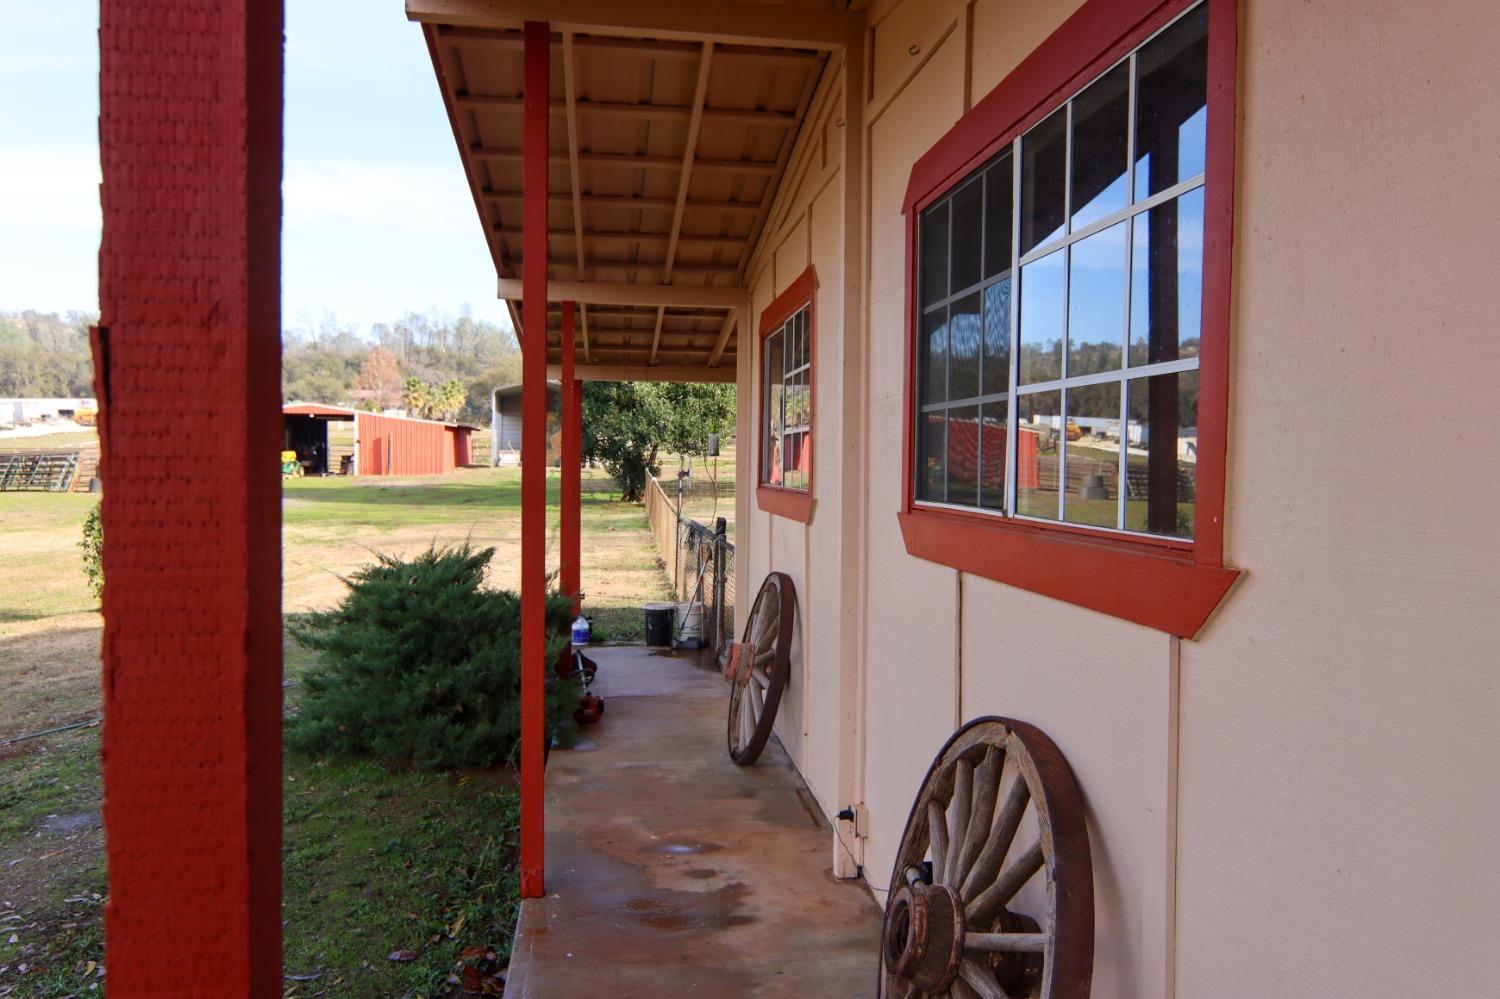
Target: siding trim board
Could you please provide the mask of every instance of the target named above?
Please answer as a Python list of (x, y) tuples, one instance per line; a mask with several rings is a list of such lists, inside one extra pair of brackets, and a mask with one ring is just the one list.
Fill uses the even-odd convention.
[(1240, 573), (1222, 562), (1229, 376), (1231, 272), (1236, 115), (1238, 0), (1206, 0), (1209, 21), (1208, 120), (1204, 233), (1202, 340), (1199, 374), (1199, 447), (1196, 536), (1192, 543), (1154, 538), (1123, 537), (1057, 524), (1025, 523), (979, 513), (919, 506), (914, 497), (917, 245), (919, 214), (1096, 76), (1193, 4), (1194, 0), (1089, 0), (913, 164), (903, 205), (906, 221), (905, 356), (901, 531), (909, 554), (1187, 638), (1195, 637)]

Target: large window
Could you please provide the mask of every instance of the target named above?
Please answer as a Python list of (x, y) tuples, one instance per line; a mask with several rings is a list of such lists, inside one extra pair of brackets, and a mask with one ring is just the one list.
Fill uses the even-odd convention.
[(904, 477), (898, 522), (909, 554), (1181, 636), (1195, 636), (1239, 575), (1223, 558), (1229, 376), (1238, 0), (1087, 0), (913, 165), (904, 202), (908, 252), (907, 375)]
[(917, 502), (980, 510), (1007, 518), (1192, 540), (1197, 519), (1198, 391), (1203, 293), (1208, 41), (1207, 3), (1197, 5), (1150, 37), (1004, 146), (989, 162), (920, 211), (918, 222), (913, 494)]
[(808, 524), (813, 513), (813, 389), (816, 274), (809, 266), (760, 314), (759, 472), (756, 492), (758, 504), (764, 510)]

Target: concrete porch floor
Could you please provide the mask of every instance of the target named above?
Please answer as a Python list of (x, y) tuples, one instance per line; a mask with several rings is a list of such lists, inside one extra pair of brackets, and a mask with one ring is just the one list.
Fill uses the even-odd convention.
[(679, 997), (874, 997), (881, 912), (863, 885), (831, 878), (832, 832), (779, 744), (774, 739), (755, 766), (740, 768), (731, 763), (724, 745), (728, 688), (716, 671), (694, 665), (694, 659), (631, 646), (594, 649), (600, 672), (593, 689), (607, 700), (603, 721), (585, 731), (578, 749), (552, 752), (547, 771), (546, 898), (523, 901), (507, 987), (507, 999), (621, 999)]

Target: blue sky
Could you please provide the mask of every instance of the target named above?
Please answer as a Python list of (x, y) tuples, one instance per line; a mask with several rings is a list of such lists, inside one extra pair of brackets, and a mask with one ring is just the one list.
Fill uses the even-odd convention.
[[(405, 20), (401, 0), (287, 0), (283, 269), (283, 325), (301, 330), (333, 322), (365, 332), (371, 323), (400, 317), (406, 310), (472, 314), (508, 327), (503, 306), (495, 297), (495, 277), (420, 30)], [(0, 5), (0, 310), (96, 310), (99, 230), (97, 136), (97, 0), (51, 0)]]

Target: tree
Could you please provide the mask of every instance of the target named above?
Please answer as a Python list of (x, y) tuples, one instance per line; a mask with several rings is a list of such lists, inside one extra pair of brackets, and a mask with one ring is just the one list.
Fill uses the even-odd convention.
[[(286, 728), (287, 745), (295, 751), (320, 755), (368, 757), (427, 769), (490, 765), (517, 757), (519, 748), (520, 598), (513, 592), (488, 589), (483, 582), (494, 548), (476, 549), (466, 544), (448, 549), (434, 546), (411, 560), (382, 555), (347, 578), (348, 593), (337, 609), (313, 614), (291, 629), (296, 641), (320, 654), (316, 665), (304, 674), (298, 714)], [(548, 669), (545, 676), (546, 731), (568, 745), (577, 731), (572, 716), (581, 692), (576, 682)], [(546, 662), (554, 663), (567, 647), (572, 599), (553, 591), (544, 602)]]
[(454, 420), (465, 405), (467, 393), (463, 383), (455, 379), (451, 379), (436, 388), (434, 407), (441, 418), (445, 420)]
[(639, 501), (643, 496), (647, 478), (660, 473), (659, 453), (704, 455), (710, 433), (725, 433), (733, 426), (735, 417), (734, 386), (716, 384), (634, 383), (589, 382), (584, 385), (582, 439), (584, 460), (598, 460), (613, 477), (626, 501)]
[(375, 347), (369, 351), (354, 382), (354, 388), (373, 402), (378, 410), (395, 407), (400, 400), (403, 383), (395, 355), (386, 347)]
[(432, 400), (429, 386), (416, 377), (408, 377), (404, 382), (402, 388), (401, 404), (406, 410), (408, 416), (417, 417), (424, 417), (431, 406)]

